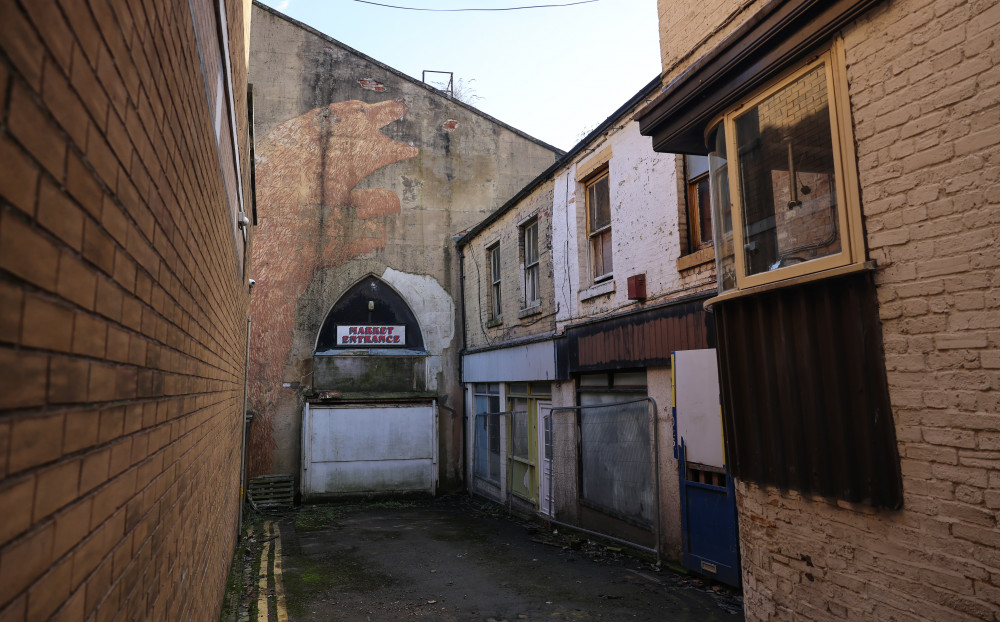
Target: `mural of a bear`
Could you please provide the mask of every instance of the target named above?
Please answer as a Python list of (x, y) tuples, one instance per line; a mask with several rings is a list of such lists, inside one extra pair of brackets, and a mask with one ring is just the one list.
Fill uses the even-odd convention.
[(250, 378), (249, 403), (258, 418), (251, 428), (249, 460), (250, 476), (269, 472), (272, 424), (269, 416), (280, 389), (293, 338), (294, 316), (298, 300), (320, 268), (334, 267), (370, 251), (386, 247), (384, 217), (401, 211), (399, 195), (386, 188), (356, 189), (357, 184), (382, 167), (417, 156), (419, 148), (390, 139), (380, 129), (406, 115), (407, 105), (396, 99), (373, 104), (352, 100), (321, 106), (275, 127), (256, 147), (256, 167), (259, 192), (260, 217), (254, 242), (256, 288), (252, 299), (251, 366), (258, 371)]

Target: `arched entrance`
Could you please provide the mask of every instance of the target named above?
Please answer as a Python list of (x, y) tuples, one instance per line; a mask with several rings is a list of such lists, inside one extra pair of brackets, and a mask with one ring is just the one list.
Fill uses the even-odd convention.
[(437, 483), (437, 411), (433, 393), (426, 391), (426, 354), (420, 324), (402, 296), (381, 280), (370, 275), (347, 290), (330, 310), (318, 334), (313, 359), (313, 396), (306, 401), (303, 424), (303, 456), (302, 493), (305, 498), (354, 494), (424, 491), (434, 494)]

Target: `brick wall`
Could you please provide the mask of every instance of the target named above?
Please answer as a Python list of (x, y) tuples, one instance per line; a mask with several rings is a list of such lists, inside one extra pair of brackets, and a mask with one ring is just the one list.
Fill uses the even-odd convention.
[(691, 63), (720, 42), (750, 16), (767, 4), (769, 0), (703, 0), (696, 2), (669, 0), (657, 0), (658, 7), (662, 70), (665, 84), (676, 77)]
[[(234, 540), (237, 516), (248, 293), (239, 267), (188, 3), (63, 0), (0, 0), (0, 369), (0, 620), (56, 619), (217, 619)], [(226, 0), (237, 120), (246, 169), (244, 3)]]
[(904, 500), (900, 511), (884, 511), (743, 484), (738, 486), (740, 523), (748, 619), (802, 620), (869, 619), (917, 620), (1000, 619), (1000, 297), (1000, 256), (996, 249), (1000, 236), (1000, 72), (1000, 6), (993, 2), (916, 0), (883, 3), (844, 30), (850, 94), (869, 257), (879, 263), (877, 279), (887, 371), (903, 476)]
[[(462, 249), (465, 275), (464, 297), (466, 325), (465, 330), (467, 347), (472, 349), (552, 331), (555, 324), (555, 310), (552, 257), (552, 181), (543, 183), (495, 222), (488, 226)], [(538, 218), (539, 287), (540, 304), (529, 312), (525, 312), (522, 235), (521, 224), (534, 217)], [(499, 247), (501, 270), (501, 298), (502, 322), (491, 322), (491, 287), (490, 258), (486, 248)]]

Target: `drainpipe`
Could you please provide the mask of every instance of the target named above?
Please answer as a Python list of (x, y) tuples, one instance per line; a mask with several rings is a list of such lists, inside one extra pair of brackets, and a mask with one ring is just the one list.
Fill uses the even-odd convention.
[(460, 296), (462, 347), (459, 354), (458, 378), (461, 389), (460, 394), (460, 399), (462, 410), (462, 449), (461, 453), (462, 485), (466, 486), (467, 464), (467, 429), (468, 415), (466, 407), (464, 377), (464, 353), (467, 346), (466, 325), (465, 287), (464, 258), (463, 248), (459, 245), (458, 249), (460, 282)]
[(241, 416), (241, 452), (240, 475), (239, 513), (238, 524), (238, 533), (242, 535), (243, 522), (244, 518), (243, 513), (246, 490), (246, 457), (247, 435), (247, 421), (246, 417), (248, 398), (249, 368), (249, 358), (251, 323), (251, 319), (248, 314), (247, 320), (246, 341), (245, 364), (244, 400)]

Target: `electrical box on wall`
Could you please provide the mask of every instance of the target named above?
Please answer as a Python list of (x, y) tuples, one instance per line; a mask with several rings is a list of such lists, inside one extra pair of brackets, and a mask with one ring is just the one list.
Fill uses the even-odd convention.
[(628, 298), (631, 300), (641, 300), (647, 298), (646, 287), (646, 276), (644, 273), (628, 277), (627, 284)]

